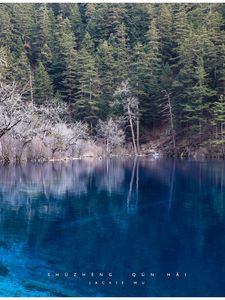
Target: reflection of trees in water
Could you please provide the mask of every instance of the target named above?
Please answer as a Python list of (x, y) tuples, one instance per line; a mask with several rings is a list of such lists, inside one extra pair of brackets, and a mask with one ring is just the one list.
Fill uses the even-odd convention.
[[(97, 267), (103, 271), (110, 271), (111, 265), (116, 267), (120, 264), (125, 267), (118, 270), (122, 274), (133, 258), (132, 265), (134, 269), (151, 262), (153, 267), (162, 260), (162, 272), (165, 268), (164, 264), (168, 263), (168, 254), (173, 258), (173, 263), (178, 263), (180, 258), (190, 255), (189, 249), (197, 249), (195, 256), (201, 259), (206, 245), (208, 230), (220, 216), (221, 223), (225, 214), (224, 197), (225, 180), (224, 175), (224, 165), (218, 164), (204, 164), (174, 161), (154, 161), (137, 159), (124, 161), (110, 160), (87, 160), (37, 165), (16, 166), (0, 167), (0, 183), (1, 211), (0, 228), (3, 233), (6, 227), (9, 235), (19, 236), (24, 245), (56, 269), (71, 271), (84, 270), (84, 264), (90, 268)], [(186, 231), (190, 234), (183, 238)]]
[(108, 193), (116, 192), (120, 192), (123, 190), (123, 186), (125, 178), (125, 173), (124, 166), (118, 161), (108, 159), (102, 164), (101, 168), (101, 172), (102, 171), (104, 175), (99, 176), (97, 183), (99, 191), (100, 190), (107, 190)]
[[(130, 179), (129, 188), (127, 196), (127, 206), (128, 212), (135, 212), (137, 208), (139, 196), (139, 171), (140, 161), (136, 156), (133, 162), (132, 170)], [(134, 193), (135, 190), (135, 195)]]
[[(29, 164), (22, 166), (10, 166), (0, 167), (0, 192), (2, 212), (0, 217), (3, 219), (5, 213), (7, 216), (7, 211), (17, 214), (24, 215), (28, 222), (36, 216), (63, 216), (68, 213), (68, 207), (74, 208), (78, 211), (76, 217), (78, 218), (84, 215), (88, 217), (97, 217), (98, 205), (101, 197), (98, 191), (109, 194), (114, 192), (123, 191), (123, 184), (125, 177), (124, 166), (120, 162), (114, 161), (107, 161), (107, 165), (103, 160), (91, 160), (85, 160), (66, 163), (62, 162), (43, 164)], [(112, 213), (120, 209), (116, 205), (108, 202), (109, 206), (109, 212)], [(78, 201), (82, 197), (87, 197), (88, 194), (88, 201)]]
[(79, 161), (67, 163), (63, 162), (42, 164), (31, 164), (23, 166), (12, 166), (0, 167), (0, 188), (2, 192), (7, 191), (12, 196), (11, 199), (15, 199), (18, 193), (25, 193), (31, 197), (34, 197), (40, 193), (42, 193), (47, 197), (52, 196), (59, 197), (63, 195), (67, 192), (71, 192), (78, 195), (87, 193), (88, 184), (90, 184), (91, 178), (96, 178), (96, 173), (98, 180), (97, 184), (99, 189), (105, 190), (108, 192), (116, 191), (122, 185), (124, 178), (124, 168), (117, 162), (107, 161), (107, 168), (104, 161), (98, 160), (82, 160), (84, 161)]
[(168, 215), (170, 215), (170, 211), (172, 207), (172, 202), (174, 197), (173, 192), (174, 194), (175, 177), (176, 167), (176, 160), (173, 160), (171, 170), (170, 184), (169, 197), (168, 213)]
[[(149, 203), (156, 200), (153, 192), (154, 186), (159, 185), (161, 190), (157, 192), (166, 195), (162, 197), (168, 204), (168, 213), (170, 214), (172, 207), (173, 200), (182, 189), (188, 191), (183, 197), (184, 206), (188, 209), (195, 205), (201, 205), (201, 200), (194, 203), (190, 197), (196, 197), (201, 198), (207, 193), (207, 189), (203, 190), (205, 185), (210, 185), (211, 187), (214, 200), (214, 208), (222, 217), (225, 209), (224, 198), (224, 189), (225, 183), (224, 168), (224, 164), (215, 163), (213, 164), (189, 162), (149, 160), (143, 160), (139, 159), (123, 161), (113, 160), (95, 160), (91, 159), (71, 162), (63, 162), (40, 164), (28, 164), (24, 166), (12, 166), (0, 167), (0, 196), (5, 207), (9, 206), (13, 210), (18, 211), (21, 207), (25, 207), (28, 218), (31, 219), (33, 210), (38, 211), (41, 215), (50, 214), (61, 215), (66, 207), (64, 201), (76, 201), (76, 199), (71, 200), (71, 197), (81, 197), (87, 194), (91, 201), (88, 207), (87, 215), (93, 215), (94, 211), (98, 211), (99, 199), (106, 192), (108, 197), (114, 193), (126, 198), (126, 203), (128, 212), (135, 212), (137, 209), (138, 200), (142, 191), (143, 182), (147, 182)], [(109, 211), (115, 210), (116, 203), (109, 203)], [(140, 169), (146, 174), (140, 178)], [(43, 201), (36, 201), (41, 198)], [(176, 184), (178, 179), (179, 185)]]

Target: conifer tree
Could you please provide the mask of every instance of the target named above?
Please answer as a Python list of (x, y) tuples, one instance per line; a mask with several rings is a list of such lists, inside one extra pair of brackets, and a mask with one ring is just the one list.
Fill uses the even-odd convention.
[(209, 77), (212, 87), (215, 87), (219, 94), (224, 92), (225, 68), (224, 69), (225, 61), (225, 45), (224, 47), (225, 34), (223, 30), (221, 30), (224, 24), (224, 20), (218, 4), (209, 4), (209, 11), (205, 18), (205, 25), (206, 29), (205, 40), (206, 48), (205, 46), (207, 72), (210, 76)]
[(61, 95), (63, 100), (70, 104), (72, 104), (75, 100), (75, 95), (77, 91), (77, 57), (76, 44), (74, 36), (71, 29), (71, 24), (68, 18), (63, 20), (61, 16), (58, 19), (59, 24), (58, 25), (58, 29), (56, 37), (56, 45), (54, 50), (53, 65), (53, 72), (54, 72), (53, 76), (55, 84)]
[(100, 115), (102, 119), (107, 118), (107, 117), (110, 112), (110, 104), (111, 104), (113, 100), (114, 86), (114, 80), (115, 62), (113, 56), (113, 50), (112, 46), (107, 43), (107, 41), (104, 41), (98, 48), (97, 54), (96, 57), (96, 64), (98, 69), (99, 77), (101, 84), (101, 98), (99, 106), (100, 106)]
[(218, 100), (214, 102), (213, 109), (213, 124), (216, 128), (216, 133), (214, 143), (219, 144), (221, 144), (222, 148), (223, 154), (225, 153), (225, 99), (224, 95), (220, 95), (220, 96)]
[[(46, 3), (42, 3), (38, 8), (36, 12), (36, 20), (35, 31), (33, 35), (33, 42), (35, 55), (35, 59), (38, 60), (43, 59), (44, 61), (48, 55), (48, 57), (52, 56), (50, 47), (52, 47), (52, 28), (54, 24), (52, 23), (52, 19), (51, 10), (49, 10)], [(47, 56), (46, 55), (47, 51), (48, 52)], [(44, 57), (42, 56), (44, 53)]]
[(31, 68), (28, 58), (25, 52), (26, 51), (21, 52), (21, 53), (18, 58), (11, 56), (11, 60), (9, 72), (10, 80), (13, 81), (18, 82), (18, 83), (21, 87), (22, 88), (26, 88), (24, 87), (28, 86), (30, 76)]
[(75, 108), (76, 117), (88, 121), (91, 127), (96, 123), (99, 112), (100, 83), (98, 72), (95, 63), (95, 61), (91, 54), (83, 47), (79, 53), (78, 60), (78, 90)]
[(131, 58), (130, 84), (133, 95), (139, 99), (140, 108), (140, 112), (145, 122), (146, 112), (147, 114), (146, 107), (148, 106), (149, 98), (148, 99), (149, 91), (149, 79), (148, 72), (149, 72), (146, 50), (143, 44), (139, 43), (137, 43), (134, 48), (132, 57)]
[(149, 6), (153, 5), (152, 4), (136, 3), (126, 3), (124, 9), (123, 16), (123, 20), (126, 26), (129, 39), (129, 42), (132, 49), (137, 43), (141, 43), (144, 44), (145, 42), (145, 35), (148, 29), (150, 15), (149, 17)]
[(53, 55), (51, 50), (47, 43), (45, 43), (42, 48), (41, 50), (40, 57), (43, 62), (43, 63), (49, 70), (52, 62), (53, 56)]
[(117, 30), (115, 34), (111, 34), (110, 40), (113, 47), (115, 60), (116, 62), (115, 66), (116, 68), (116, 76), (115, 80), (117, 84), (119, 84), (128, 78), (129, 72), (130, 63), (128, 45), (128, 37), (124, 23), (122, 23), (118, 26)]
[(158, 5), (157, 16), (157, 23), (160, 40), (160, 45), (159, 43), (161, 54), (162, 52), (162, 59), (164, 63), (168, 62), (173, 55), (174, 40), (173, 39), (173, 21), (172, 8), (171, 4), (167, 4), (163, 5)]
[(124, 8), (124, 4), (111, 3), (107, 5), (107, 15), (106, 24), (107, 36), (109, 37), (111, 34), (116, 35), (117, 35), (120, 30), (121, 30), (120, 27), (123, 22), (124, 22), (123, 17), (125, 11)]
[(209, 88), (206, 81), (207, 75), (205, 71), (203, 56), (199, 56), (197, 59), (197, 65), (195, 68), (195, 73), (194, 75), (195, 83), (192, 88), (188, 92), (189, 98), (190, 98), (189, 102), (184, 105), (185, 118), (184, 121), (188, 123), (189, 127), (195, 132), (199, 133), (199, 137), (201, 138), (203, 125), (205, 125), (207, 121), (206, 117), (206, 113), (208, 108), (208, 98), (212, 97), (215, 93)]
[(70, 5), (69, 3), (69, 13), (68, 17), (71, 23), (72, 31), (74, 34), (77, 44), (78, 48), (80, 47), (82, 39), (83, 39), (85, 26), (84, 25), (82, 21), (79, 5), (80, 4), (75, 3), (71, 3)]
[(96, 45), (97, 47), (101, 40), (107, 40), (108, 38), (108, 30), (106, 30), (107, 16), (107, 4), (103, 3), (101, 3), (94, 5), (90, 3), (87, 5), (86, 12), (86, 17), (88, 21), (87, 25), (86, 30), (91, 36), (95, 45)]
[(2, 4), (1, 3), (0, 10), (0, 47), (4, 46), (5, 47), (12, 48), (14, 44), (13, 40), (14, 38), (13, 31), (13, 27), (10, 18), (9, 14), (7, 11), (6, 7)]
[(31, 3), (18, 3), (12, 5), (12, 17), (13, 29), (17, 37), (21, 37), (20, 38), (27, 53), (27, 54), (32, 55), (32, 43), (31, 45), (32, 38), (32, 34), (34, 29), (35, 23), (35, 6)]
[(179, 50), (180, 45), (181, 46), (183, 42), (187, 37), (189, 33), (190, 27), (190, 23), (188, 20), (188, 16), (186, 4), (182, 5), (175, 4), (174, 7), (174, 38), (177, 44), (178, 52)]
[(82, 47), (86, 49), (90, 54), (94, 55), (95, 47), (95, 46), (90, 34), (88, 33), (90, 32), (86, 32), (86, 33), (82, 42)]
[(151, 22), (150, 27), (146, 35), (147, 41), (145, 61), (147, 68), (146, 72), (148, 84), (148, 101), (145, 102), (144, 106), (145, 106), (144, 110), (148, 115), (150, 115), (153, 120), (157, 117), (158, 112), (157, 107), (157, 101), (159, 97), (160, 89), (159, 82), (161, 66), (162, 60), (160, 50), (160, 43), (159, 34), (155, 18)]
[(42, 62), (39, 62), (36, 68), (34, 75), (34, 98), (36, 103), (41, 104), (46, 103), (51, 101), (53, 97), (53, 91), (51, 81), (49, 76)]

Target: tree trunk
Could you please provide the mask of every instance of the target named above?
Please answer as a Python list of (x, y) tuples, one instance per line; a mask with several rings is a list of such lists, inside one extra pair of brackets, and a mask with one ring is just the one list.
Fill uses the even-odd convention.
[(26, 145), (28, 144), (33, 140), (31, 139), (24, 141), (19, 154), (18, 157), (18, 162), (21, 162), (21, 159)]
[(0, 130), (0, 138), (3, 136), (18, 124), (22, 121), (20, 120), (17, 121), (13, 124), (12, 125), (7, 127)]
[(173, 150), (175, 156), (176, 154), (176, 147), (175, 134), (174, 127), (173, 114), (171, 102), (170, 95), (166, 90), (165, 92), (167, 97), (169, 110), (170, 125), (171, 129), (171, 133), (173, 145)]
[(29, 79), (30, 93), (31, 101), (32, 105), (32, 109), (34, 109), (34, 105), (33, 90), (32, 75), (31, 71), (30, 69)]
[(109, 145), (109, 141), (107, 137), (106, 144), (106, 149), (107, 147), (106, 151), (107, 149), (107, 155), (108, 155), (110, 150)]
[(137, 125), (136, 132), (137, 130), (136, 134), (137, 146), (137, 153), (140, 154), (140, 144), (139, 140), (140, 134), (140, 123), (139, 114), (137, 117)]
[(224, 156), (224, 139), (223, 126), (223, 122), (221, 122), (221, 133), (222, 147), (222, 153)]
[(136, 143), (134, 129), (132, 119), (130, 108), (129, 103), (128, 105), (128, 113), (129, 121), (131, 129), (132, 137), (133, 144), (135, 156), (136, 156), (138, 155)]

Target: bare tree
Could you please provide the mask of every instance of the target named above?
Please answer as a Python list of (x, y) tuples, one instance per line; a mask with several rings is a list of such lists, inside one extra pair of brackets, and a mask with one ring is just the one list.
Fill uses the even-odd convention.
[(30, 96), (31, 101), (32, 105), (32, 109), (34, 109), (34, 104), (33, 89), (33, 81), (31, 68), (30, 67), (29, 74), (29, 82)]
[(26, 103), (26, 110), (21, 112), (23, 115), (23, 119), (12, 129), (11, 134), (14, 138), (19, 139), (22, 143), (21, 155), (25, 146), (32, 141), (34, 137), (39, 137), (44, 141), (49, 134), (52, 130), (56, 124), (61, 124), (66, 113), (66, 106), (62, 103), (52, 99), (51, 104), (44, 106), (35, 106), (32, 101)]
[(8, 64), (7, 51), (5, 47), (0, 47), (0, 81), (4, 80), (4, 78), (5, 72), (8, 66)]
[(44, 146), (51, 149), (53, 153), (58, 150), (66, 150), (70, 147), (77, 144), (79, 140), (88, 138), (88, 125), (80, 122), (77, 122), (73, 124), (66, 124), (67, 109), (66, 105), (56, 100), (51, 100), (48, 105), (42, 106), (37, 106), (31, 101), (25, 101), (22, 96), (22, 91), (20, 94), (16, 82), (10, 85), (4, 84), (0, 82), (0, 138), (3, 137), (7, 132), (11, 138), (15, 139), (16, 145), (16, 159), (20, 160), (25, 146), (32, 141), (36, 137), (40, 138)]
[(48, 128), (49, 126), (53, 126), (58, 123), (61, 123), (66, 122), (67, 116), (67, 108), (66, 104), (56, 99), (53, 99), (47, 104), (39, 106), (34, 108), (34, 115), (36, 119), (37, 125), (40, 126)]
[(85, 123), (79, 122), (77, 122), (71, 125), (68, 125), (64, 123), (58, 123), (53, 126), (49, 128), (49, 131), (45, 139), (46, 143), (51, 146), (53, 153), (53, 154), (57, 151), (63, 150), (67, 150), (68, 148), (77, 144), (79, 140), (84, 139), (86, 139), (88, 135), (88, 125)]
[(172, 139), (173, 147), (173, 152), (175, 156), (176, 154), (176, 144), (175, 135), (174, 118), (173, 107), (171, 101), (171, 96), (170, 98), (171, 93), (170, 93), (166, 90), (161, 91), (164, 92), (166, 101), (166, 104), (163, 103), (163, 107), (162, 111), (165, 116), (169, 119), (170, 127), (170, 131)]
[(111, 154), (110, 153), (113, 147), (118, 146), (123, 144), (125, 139), (124, 130), (122, 129), (123, 123), (124, 123), (122, 119), (113, 120), (111, 117), (109, 120), (105, 121), (99, 120), (97, 127), (97, 132), (99, 136), (104, 138), (106, 142), (106, 148), (107, 154)]
[[(127, 79), (126, 81), (122, 82), (120, 87), (115, 91), (114, 96), (119, 96), (122, 101), (123, 108), (131, 130), (132, 139), (134, 150), (135, 156), (139, 155), (140, 148), (139, 143), (139, 123), (140, 117), (139, 106), (139, 102), (138, 98), (133, 96), (131, 93), (129, 83)], [(136, 127), (136, 136), (135, 133), (135, 125)]]
[(24, 122), (28, 122), (29, 116), (29, 104), (25, 103), (22, 98), (22, 95), (18, 92), (16, 83), (11, 84), (13, 85), (8, 85), (1, 83), (0, 84), (0, 138), (6, 134), (7, 133), (13, 130), (19, 123)]

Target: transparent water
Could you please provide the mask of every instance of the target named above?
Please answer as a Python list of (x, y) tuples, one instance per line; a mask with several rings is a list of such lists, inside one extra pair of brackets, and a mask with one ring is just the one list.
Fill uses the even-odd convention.
[(28, 164), (24, 166), (0, 166), (0, 296), (225, 296), (225, 163), (217, 161), (200, 162), (142, 159), (144, 160), (86, 160), (40, 164)]

